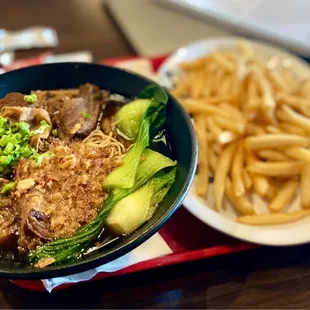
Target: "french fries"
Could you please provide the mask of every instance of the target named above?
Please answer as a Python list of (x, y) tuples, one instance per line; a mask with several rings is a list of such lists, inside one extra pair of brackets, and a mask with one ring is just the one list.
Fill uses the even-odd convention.
[[(300, 110), (300, 112), (305, 111), (310, 107), (309, 102), (309, 100), (296, 96), (288, 95), (284, 93), (286, 92), (282, 92), (278, 97), (277, 99), (279, 100), (280, 104), (285, 104), (297, 110)], [(308, 115), (307, 115), (305, 116), (310, 116)], [(305, 107), (304, 109), (302, 108)]]
[[(227, 109), (227, 105), (230, 109), (234, 109), (234, 111), (233, 113), (240, 113), (238, 110), (233, 108), (231, 105), (227, 104), (221, 104), (224, 102), (232, 102), (234, 98), (230, 95), (226, 96), (222, 95), (223, 96), (218, 96), (207, 98), (205, 101), (205, 103), (212, 104), (216, 105), (216, 104), (220, 105), (221, 108)], [(228, 110), (228, 113), (231, 113), (231, 110)], [(235, 116), (236, 116), (236, 114), (232, 115)], [(242, 114), (240, 114), (241, 116), (242, 118)]]
[(246, 170), (242, 170), (242, 176), (244, 184), (246, 189), (248, 190), (252, 187), (253, 183), (251, 178), (249, 174)]
[(209, 167), (213, 174), (215, 174), (216, 169), (217, 171), (218, 159), (215, 153), (210, 146), (208, 149), (208, 155), (207, 155), (209, 159)]
[(254, 124), (248, 124), (246, 130), (246, 134), (251, 136), (254, 135), (252, 136), (257, 136), (264, 135), (266, 133), (265, 129), (261, 126)]
[(221, 135), (222, 131), (222, 129), (217, 125), (213, 119), (214, 118), (208, 118), (207, 121), (208, 127), (210, 132), (217, 138)]
[(235, 107), (226, 103), (230, 100), (223, 100), (221, 101), (225, 103), (223, 103), (219, 105), (220, 107), (230, 114), (230, 116), (233, 120), (237, 121), (242, 124), (244, 124), (246, 123), (246, 119), (244, 115)]
[(248, 148), (253, 150), (271, 148), (280, 148), (294, 146), (303, 146), (305, 147), (309, 145), (309, 139), (305, 137), (296, 135), (288, 134), (267, 134), (265, 135), (257, 136), (253, 136), (246, 138), (246, 145)]
[(217, 137), (218, 142), (221, 144), (225, 144), (229, 143), (238, 139), (238, 135), (235, 134), (230, 131), (226, 131), (228, 130), (221, 132)]
[(230, 201), (232, 202), (240, 214), (245, 215), (251, 215), (255, 214), (254, 208), (253, 206), (248, 199), (244, 196), (236, 196), (233, 190), (232, 185), (229, 179), (226, 179), (225, 189), (225, 193)]
[(280, 128), (285, 132), (291, 134), (304, 136), (308, 136), (307, 132), (304, 129), (294, 125), (292, 123), (286, 122), (281, 122), (283, 123), (279, 123)]
[[(265, 197), (267, 194), (269, 190), (269, 183), (266, 177), (261, 175), (251, 174), (253, 175), (249, 174), (252, 176), (252, 179), (254, 190), (259, 196)], [(247, 165), (252, 165), (256, 163), (258, 161), (254, 154), (250, 151), (248, 150), (246, 154), (246, 161)]]
[[(214, 176), (213, 195), (216, 210), (222, 211), (224, 194), (234, 207), (240, 223), (251, 225), (272, 225), (289, 223), (310, 215), (310, 77), (298, 80), (289, 69), (276, 70), (271, 62), (265, 62), (257, 55), (249, 42), (243, 41), (234, 49), (220, 50), (195, 60), (180, 64), (185, 76), (172, 91), (186, 110), (194, 118), (199, 147), (199, 154), (196, 190), (197, 194), (207, 198), (209, 175)], [(257, 215), (252, 203), (259, 200), (265, 203), (264, 212), (270, 210), (268, 214)], [(301, 211), (290, 210), (293, 201), (298, 193), (301, 199)]]
[(295, 159), (303, 161), (307, 163), (310, 163), (310, 150), (302, 147), (292, 147), (284, 150), (285, 153), (292, 158)]
[(283, 130), (277, 127), (272, 125), (268, 125), (266, 128), (266, 131), (271, 134), (279, 134), (286, 133)]
[(184, 82), (179, 83), (177, 87), (172, 91), (172, 94), (176, 97), (182, 97), (188, 94), (189, 92), (189, 83), (184, 81)]
[(278, 91), (284, 91), (286, 90), (288, 86), (286, 81), (283, 77), (282, 75), (277, 72), (272, 71), (270, 70), (266, 70), (267, 77), (269, 78), (271, 82)]
[(233, 187), (234, 194), (239, 197), (245, 195), (245, 188), (244, 181), (242, 176), (242, 172), (244, 169), (244, 160), (245, 162), (244, 153), (244, 147), (243, 142), (241, 139), (237, 148), (233, 161), (231, 174)]
[(302, 171), (301, 180), (301, 204), (302, 208), (310, 208), (310, 193), (309, 189), (310, 183), (310, 165), (309, 163), (305, 165)]
[(287, 161), (283, 162), (257, 162), (247, 167), (247, 170), (252, 173), (267, 176), (277, 177), (290, 176), (300, 175), (302, 169), (305, 164), (302, 162)]
[(276, 103), (275, 99), (273, 95), (271, 86), (268, 82), (261, 69), (256, 67), (255, 66), (255, 70), (257, 82), (260, 88), (260, 90), (263, 95), (263, 105), (261, 106), (262, 110), (266, 112), (266, 116), (272, 120), (273, 120), (275, 116), (274, 114), (276, 107)]
[(233, 72), (235, 68), (235, 64), (220, 53), (214, 53), (213, 55), (213, 59), (226, 70), (229, 72)]
[(245, 126), (244, 124), (237, 121), (228, 119), (220, 116), (214, 116), (213, 118), (217, 125), (224, 129), (226, 129), (237, 134), (243, 134), (245, 130)]
[(229, 144), (224, 150), (220, 158), (219, 157), (219, 162), (217, 168), (215, 172), (214, 181), (214, 189), (213, 187), (216, 210), (217, 209), (219, 212), (222, 208), (222, 202), (225, 189), (225, 185), (226, 179), (228, 175), (236, 146), (236, 144)]
[(253, 74), (250, 74), (248, 78), (247, 98), (246, 105), (246, 110), (248, 110), (256, 112), (259, 106), (259, 101), (257, 100), (258, 96), (258, 87), (255, 79), (254, 78)]
[(246, 60), (249, 60), (253, 58), (254, 56), (254, 51), (252, 47), (249, 43), (250, 42), (244, 41), (246, 40), (241, 40), (238, 44), (239, 47), (242, 55), (243, 55)]
[(200, 155), (198, 159), (198, 170), (197, 179), (198, 179), (196, 191), (199, 196), (206, 197), (208, 191), (208, 187), (209, 181), (208, 182), (209, 175), (208, 152), (207, 126), (206, 121), (204, 115), (197, 115), (194, 120), (197, 133), (198, 145), (198, 150)]
[(192, 90), (193, 97), (196, 99), (198, 99), (202, 96), (204, 88), (204, 85), (205, 79), (203, 70), (202, 70), (197, 73), (197, 78), (196, 76), (195, 82), (192, 87), (193, 87)]
[(271, 202), (269, 206), (269, 209), (273, 212), (277, 212), (283, 209), (288, 206), (289, 203), (291, 202), (295, 195), (298, 187), (300, 183), (296, 180), (288, 180), (283, 186), (272, 201)]
[(285, 118), (294, 125), (298, 126), (298, 127), (302, 128), (308, 132), (310, 131), (310, 119), (298, 113), (291, 108), (287, 105), (283, 105), (282, 109), (283, 113), (284, 116), (285, 114)]
[(207, 121), (208, 127), (210, 132), (214, 135), (217, 142), (221, 144), (226, 144), (236, 140), (238, 137), (237, 135), (227, 130), (223, 131), (218, 124), (216, 124), (213, 118), (208, 118)]
[(225, 110), (220, 108), (216, 106), (205, 103), (206, 104), (201, 104), (201, 101), (193, 99), (184, 99), (180, 101), (183, 106), (188, 113), (193, 114), (199, 114), (212, 115), (216, 114), (224, 117), (228, 117), (229, 119), (229, 113), (225, 112)]
[(271, 184), (269, 183), (268, 191), (267, 192), (264, 197), (266, 199), (264, 200), (271, 201), (276, 197), (277, 193), (277, 188)]
[(287, 155), (280, 151), (276, 150), (268, 149), (264, 149), (266, 150), (261, 150), (257, 153), (260, 158), (269, 161), (287, 161), (290, 159)]
[(253, 215), (241, 216), (237, 219), (239, 223), (251, 225), (270, 225), (283, 224), (293, 222), (301, 219), (305, 217), (310, 215), (310, 210), (300, 210), (295, 212), (287, 213), (276, 213), (257, 215)]

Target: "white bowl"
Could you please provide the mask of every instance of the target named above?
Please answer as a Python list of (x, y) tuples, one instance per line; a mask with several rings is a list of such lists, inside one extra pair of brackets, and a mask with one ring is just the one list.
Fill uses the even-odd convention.
[[(212, 195), (212, 185), (210, 185), (208, 199), (205, 200), (196, 195), (195, 186), (195, 181), (190, 191), (183, 203), (186, 209), (203, 222), (208, 225), (222, 232), (242, 240), (260, 244), (278, 246), (296, 245), (310, 242), (310, 216), (301, 220), (287, 224), (278, 225), (258, 226), (241, 224), (235, 221), (236, 215), (234, 209), (229, 202), (225, 199), (223, 207), (224, 211), (220, 213), (216, 212), (214, 208), (214, 201)], [(195, 42), (179, 49), (169, 57), (165, 61), (159, 69), (159, 82), (165, 87), (170, 88), (179, 79), (182, 74), (179, 64), (182, 62), (196, 59), (223, 48), (232, 48), (236, 46), (240, 38), (236, 37), (219, 37)], [(263, 60), (270, 61), (277, 67), (283, 67), (291, 68), (298, 78), (310, 77), (310, 68), (307, 62), (300, 59), (292, 54), (271, 45), (256, 41), (250, 41), (254, 49)], [(262, 213), (269, 212), (262, 200), (257, 195), (254, 199), (254, 203), (257, 213)], [(288, 209), (288, 212), (294, 211), (298, 209), (300, 204), (300, 199), (298, 194), (297, 197)], [(208, 238), (208, 236), (198, 236), (202, 238)]]

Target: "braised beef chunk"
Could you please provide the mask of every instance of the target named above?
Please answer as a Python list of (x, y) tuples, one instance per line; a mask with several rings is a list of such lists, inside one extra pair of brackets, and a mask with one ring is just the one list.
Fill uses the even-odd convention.
[(86, 137), (90, 132), (96, 128), (96, 127), (101, 110), (103, 102), (102, 94), (100, 90), (97, 86), (90, 84), (85, 84), (80, 87), (80, 91), (78, 97), (65, 100), (64, 104), (61, 105), (59, 109), (59, 114), (56, 115), (54, 119), (58, 123), (58, 127), (62, 129), (63, 133), (68, 136), (77, 135), (82, 137)]
[(40, 211), (33, 209), (31, 209), (28, 215), (26, 225), (27, 223), (27, 229), (28, 229), (35, 234), (35, 235), (44, 240), (52, 240), (52, 232), (51, 228), (50, 215), (45, 214)]
[(27, 193), (24, 191), (17, 191), (14, 198), (18, 205), (20, 210), (19, 236), (18, 243), (18, 247), (21, 254), (25, 253), (29, 250), (33, 249), (41, 243), (41, 237), (46, 235), (44, 227), (44, 223), (36, 224), (36, 221), (33, 217), (33, 212), (39, 212), (42, 207), (43, 199), (42, 194), (33, 189)]
[[(17, 208), (12, 199), (8, 196), (0, 195), (0, 243), (1, 247), (4, 246), (8, 246), (13, 248), (16, 244), (17, 235), (18, 227), (19, 212)], [(3, 178), (0, 178), (0, 188), (5, 184), (9, 182), (9, 181)]]
[(12, 244), (12, 240), (14, 240), (15, 241), (18, 229), (18, 222), (19, 214), (18, 210), (14, 205), (12, 200), (8, 197), (1, 195), (0, 200), (0, 244), (1, 246), (5, 245), (9, 245), (13, 246)]
[(82, 137), (86, 137), (97, 125), (104, 100), (104, 98), (109, 94), (101, 91), (99, 87), (89, 83), (81, 85), (79, 89), (73, 89), (53, 91), (37, 91), (32, 93), (37, 94), (38, 98), (37, 104), (46, 109), (49, 113), (51, 117), (53, 125), (59, 129), (60, 136), (61, 138), (68, 137), (75, 135)]
[(61, 106), (66, 99), (74, 98), (78, 96), (79, 92), (79, 91), (78, 87), (77, 89), (64, 89), (58, 90), (38, 91), (34, 91), (30, 92), (37, 95), (37, 100), (36, 105), (45, 109), (50, 113), (51, 118), (53, 118), (58, 112), (59, 107)]
[(116, 102), (112, 101), (108, 101), (103, 111), (102, 116), (100, 123), (100, 127), (102, 131), (106, 134), (109, 134), (113, 129), (115, 122), (114, 116), (117, 112), (123, 105), (123, 104)]
[(0, 109), (4, 107), (5, 106), (19, 106), (17, 107), (29, 106), (29, 103), (24, 100), (24, 94), (16, 92), (11, 92), (13, 93), (8, 93), (4, 98), (0, 99)]

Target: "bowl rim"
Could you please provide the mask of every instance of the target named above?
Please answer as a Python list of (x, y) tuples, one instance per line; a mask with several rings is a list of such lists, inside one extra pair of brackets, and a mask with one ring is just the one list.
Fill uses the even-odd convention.
[(181, 204), (188, 192), (195, 176), (198, 158), (198, 147), (196, 134), (191, 119), (182, 106), (175, 98), (168, 89), (149, 79), (141, 75), (122, 68), (118, 68), (102, 64), (79, 62), (61, 62), (59, 63), (44, 64), (13, 70), (0, 75), (0, 87), (3, 85), (1, 80), (11, 75), (34, 70), (35, 68), (42, 67), (46, 68), (60, 66), (66, 66), (75, 68), (81, 66), (88, 66), (106, 68), (110, 70), (117, 71), (127, 74), (132, 75), (149, 83), (155, 84), (162, 88), (166, 91), (170, 101), (180, 111), (189, 131), (191, 142), (191, 150), (192, 154), (190, 163), (187, 174), (182, 187), (180, 188), (177, 196), (174, 201), (164, 214), (163, 214), (147, 229), (128, 243), (121, 245), (112, 251), (109, 251), (102, 256), (99, 251), (97, 255), (87, 257), (84, 261), (77, 260), (68, 264), (48, 267), (41, 269), (25, 270), (17, 268), (14, 271), (9, 268), (2, 268), (0, 265), (0, 277), (10, 279), (42, 279), (60, 277), (70, 275), (89, 270), (116, 259), (129, 252), (144, 242), (157, 232), (165, 223)]

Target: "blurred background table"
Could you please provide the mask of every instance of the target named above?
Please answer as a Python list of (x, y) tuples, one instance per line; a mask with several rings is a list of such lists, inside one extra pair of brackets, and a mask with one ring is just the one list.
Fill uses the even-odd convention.
[[(106, 57), (114, 57), (134, 54), (133, 50), (120, 33), (104, 8), (104, 1), (96, 0), (12, 0), (0, 0), (2, 14), (1, 23), (1, 27), (10, 30), (17, 30), (36, 25), (46, 26), (55, 28), (58, 33), (60, 44), (53, 52), (58, 53), (64, 53), (79, 50), (90, 50), (93, 54), (95, 62)], [(33, 49), (33, 50), (17, 52), (17, 57), (21, 58), (38, 55), (39, 52), (48, 51), (43, 49)]]
[[(169, 308), (292, 308), (310, 308), (310, 246), (301, 246), (292, 248), (262, 248), (244, 253), (144, 272), (76, 286), (63, 292), (56, 292), (51, 294), (30, 292), (16, 287), (7, 280), (0, 280), (0, 308)], [(134, 55), (134, 51), (123, 36), (99, 0), (1, 0), (1, 28), (15, 30), (34, 25), (44, 25), (54, 27), (59, 34), (60, 44), (54, 51), (60, 53), (86, 49), (92, 52), (96, 61), (106, 57), (114, 57), (126, 55)], [(18, 58), (37, 55), (43, 50), (31, 50), (16, 53)], [(208, 236), (197, 236), (197, 238), (208, 238)]]

